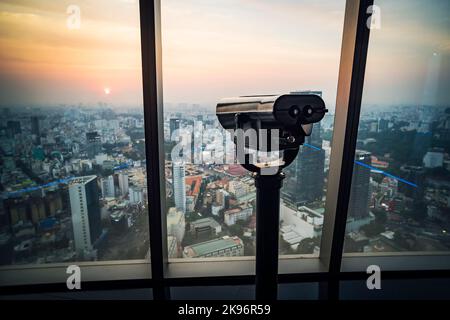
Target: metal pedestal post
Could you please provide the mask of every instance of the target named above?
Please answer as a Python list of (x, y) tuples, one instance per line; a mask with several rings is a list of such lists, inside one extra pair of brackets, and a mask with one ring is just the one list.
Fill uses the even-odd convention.
[(274, 175), (262, 175), (258, 173), (255, 177), (256, 193), (256, 216), (257, 220), (256, 233), (256, 299), (269, 301), (277, 299), (277, 294), (278, 284), (277, 280), (278, 270), (278, 254), (279, 232), (280, 200), (280, 190), (282, 186), (282, 182), (285, 176), (281, 171)]

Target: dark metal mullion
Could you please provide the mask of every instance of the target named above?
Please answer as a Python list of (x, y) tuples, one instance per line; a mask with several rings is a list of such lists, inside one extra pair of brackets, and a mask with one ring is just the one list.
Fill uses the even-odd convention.
[(331, 280), (329, 292), (331, 298), (337, 298), (339, 289), (338, 280), (341, 266), (348, 210), (349, 204), (354, 161), (358, 130), (364, 82), (364, 78), (368, 48), (370, 30), (367, 26), (367, 22), (370, 15), (367, 11), (369, 6), (373, 5), (373, 0), (360, 0), (356, 30), (356, 38), (354, 52), (348, 110), (347, 117), (340, 175), (339, 188), (336, 207), (336, 212), (330, 258), (329, 269)]
[(164, 272), (167, 265), (166, 242), (166, 220), (162, 219), (165, 199), (164, 177), (161, 168), (164, 164), (164, 152), (161, 144), (162, 132), (162, 96), (160, 36), (160, 5), (159, 0), (139, 0), (140, 16), (141, 48), (144, 112), (144, 117), (146, 148), (147, 187), (148, 193), (151, 269), (152, 273), (153, 295), (155, 300), (169, 299), (168, 289), (164, 286)]

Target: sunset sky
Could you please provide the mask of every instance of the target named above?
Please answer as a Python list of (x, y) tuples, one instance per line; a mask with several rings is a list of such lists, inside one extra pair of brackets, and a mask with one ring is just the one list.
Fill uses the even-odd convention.
[[(306, 1), (298, 0), (162, 0), (163, 67), (164, 101), (174, 103), (183, 102), (213, 105), (221, 97), (249, 94), (288, 92), (294, 90), (322, 90), (327, 104), (333, 107), (335, 102), (345, 0)], [(67, 104), (107, 102), (117, 105), (138, 106), (142, 103), (139, 19), (137, 0), (70, 0), (0, 0), (0, 105), (17, 104)], [(450, 7), (448, 0), (423, 1), (419, 0), (375, 1), (381, 7), (381, 30), (372, 30), (367, 69), (364, 102), (375, 104), (404, 103), (448, 104), (450, 97), (450, 25), (448, 14)], [(66, 8), (72, 3), (81, 8), (81, 29), (68, 29)]]

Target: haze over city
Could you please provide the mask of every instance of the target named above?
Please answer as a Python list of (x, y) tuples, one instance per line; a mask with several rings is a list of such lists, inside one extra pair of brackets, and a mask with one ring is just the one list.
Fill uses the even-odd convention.
[[(0, 250), (4, 251), (2, 264), (49, 263), (58, 261), (140, 259), (149, 257), (148, 235), (147, 170), (142, 86), (138, 0), (63, 1), (1, 0), (0, 5), (0, 182)], [(254, 94), (302, 93), (321, 95), (330, 111), (307, 138), (294, 163), (285, 170), (287, 177), (281, 192), (280, 254), (318, 254), (325, 213), (326, 191), (333, 139), (335, 106), (344, 17), (345, 0), (302, 1), (236, 0), (163, 0), (161, 15), (164, 119), (163, 123), (165, 159), (166, 206), (168, 258), (255, 255), (256, 215), (256, 192), (253, 178), (240, 165), (209, 162), (179, 163), (170, 157), (178, 137), (192, 137), (200, 143), (187, 148), (204, 159), (223, 146), (224, 139), (215, 139), (206, 133), (212, 130), (222, 130), (214, 111), (217, 101), (224, 97)], [(398, 1), (379, 1), (378, 24), (371, 32), (351, 196), (349, 200), (345, 252), (437, 251), (449, 249), (448, 195), (450, 118), (449, 99), (450, 55), (448, 1), (435, 1), (434, 7), (421, 0), (410, 0), (407, 6)]]
[[(200, 0), (184, 1), (162, 0), (162, 33), (164, 101), (170, 103), (197, 103), (212, 107), (221, 97), (251, 94), (279, 93), (302, 89), (322, 90), (325, 102), (334, 109), (337, 81), (345, 1), (278, 1), (275, 7), (271, 1), (212, 1)], [(75, 1), (81, 11), (81, 28), (73, 30), (67, 28), (67, 8), (71, 1), (2, 0), (0, 4), (0, 97), (0, 104), (20, 105), (97, 103), (101, 101), (114, 106), (142, 106), (142, 98), (139, 20), (137, 1), (130, 0), (102, 1)], [(436, 1), (435, 5), (429, 7), (425, 1), (408, 1), (408, 8), (393, 1), (381, 1), (381, 29), (373, 30), (367, 66), (364, 103), (381, 105), (394, 104), (421, 104), (440, 105), (448, 102), (450, 93), (446, 88), (450, 75), (448, 1)], [(422, 20), (428, 23), (411, 23)]]

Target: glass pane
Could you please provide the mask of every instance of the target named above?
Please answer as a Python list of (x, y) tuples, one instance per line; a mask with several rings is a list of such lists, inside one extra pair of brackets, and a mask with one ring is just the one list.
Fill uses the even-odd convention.
[[(232, 148), (233, 144), (220, 125), (215, 114), (216, 103), (222, 98), (245, 95), (302, 92), (321, 95), (330, 111), (322, 122), (314, 127), (313, 134), (302, 149), (296, 162), (286, 169), (287, 177), (282, 188), (280, 254), (318, 253), (323, 220), (325, 188), (332, 134), (345, 1), (242, 1), (167, 0), (162, 2), (163, 74), (164, 88), (164, 120), (166, 160), (168, 245), (170, 258), (255, 256), (256, 219), (255, 214), (255, 186), (251, 175), (239, 165), (227, 162), (226, 155)], [(183, 163), (172, 163), (171, 153), (181, 139), (189, 145), (189, 161)], [(178, 128), (183, 138), (173, 134)]]
[(0, 263), (6, 265), (100, 260), (145, 259), (149, 252), (141, 73), (139, 19), (138, 1), (28, 1), (0, 1), (0, 156), (1, 160)]
[(431, 1), (409, 0), (393, 1), (381, 0), (375, 2), (378, 25), (371, 30), (364, 90), (347, 225), (345, 252), (443, 251), (450, 250), (450, 174), (449, 170), (450, 134), (450, 93), (449, 78), (450, 72), (449, 1)]

